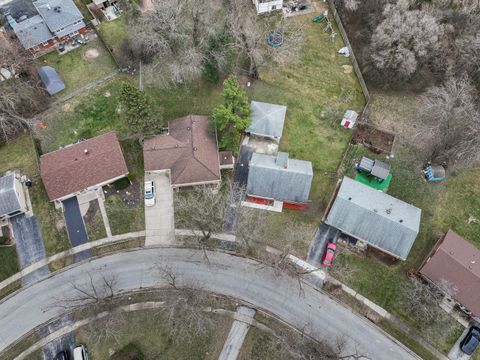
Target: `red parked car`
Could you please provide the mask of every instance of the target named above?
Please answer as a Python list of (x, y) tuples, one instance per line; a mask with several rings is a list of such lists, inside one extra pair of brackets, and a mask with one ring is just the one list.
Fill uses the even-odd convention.
[(329, 267), (331, 266), (335, 255), (336, 248), (336, 244), (332, 243), (328, 243), (327, 247), (322, 263), (322, 265)]

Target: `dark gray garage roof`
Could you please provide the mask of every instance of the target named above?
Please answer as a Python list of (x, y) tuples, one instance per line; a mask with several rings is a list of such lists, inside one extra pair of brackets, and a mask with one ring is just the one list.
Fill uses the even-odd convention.
[(46, 24), (44, 20), (39, 14), (20, 22), (17, 22), (9, 15), (6, 17), (9, 24), (26, 50), (34, 47), (40, 44), (48, 41), (54, 38), (54, 36), (49, 29)]
[(51, 95), (53, 95), (59, 92), (65, 88), (65, 84), (57, 72), (53, 67), (48, 66), (44, 66), (40, 68), (39, 67), (38, 72), (39, 76), (45, 86), (47, 92)]
[(261, 136), (280, 138), (282, 136), (287, 107), (283, 105), (279, 105), (254, 101), (251, 101), (251, 108), (252, 112), (251, 116), (252, 122), (250, 126), (245, 132)]
[(337, 228), (346, 233), (364, 241), (402, 260), (406, 259), (419, 231), (421, 210), (416, 207), (347, 177), (344, 177), (336, 198), (327, 216), (326, 223)]
[(308, 200), (313, 175), (313, 171), (311, 162), (302, 160), (288, 159), (288, 153), (284, 153), (280, 152), (277, 156), (253, 153), (250, 161), (247, 186), (247, 192), (249, 195), (262, 197), (282, 201), (303, 203)]
[(9, 214), (15, 211), (21, 210), (21, 206), (19, 202), (18, 197), (15, 190), (14, 184), (15, 178), (15, 174), (12, 174), (0, 177), (0, 217), (4, 215)]

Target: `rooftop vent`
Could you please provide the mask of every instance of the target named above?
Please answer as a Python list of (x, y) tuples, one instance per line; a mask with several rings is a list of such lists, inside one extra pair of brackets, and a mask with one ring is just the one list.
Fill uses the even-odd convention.
[(61, 11), (61, 6), (55, 6), (54, 9), (55, 12), (60, 13)]
[(278, 152), (276, 160), (276, 165), (280, 167), (287, 168), (288, 168), (288, 160), (289, 154), (285, 152)]
[(88, 149), (84, 149), (84, 152), (86, 155), (89, 154), (89, 153)]

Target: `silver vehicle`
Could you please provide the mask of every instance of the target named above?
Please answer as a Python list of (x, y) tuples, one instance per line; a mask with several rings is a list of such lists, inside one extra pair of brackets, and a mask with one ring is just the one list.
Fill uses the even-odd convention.
[(146, 181), (145, 184), (144, 198), (145, 200), (145, 206), (154, 206), (155, 204), (155, 189), (153, 181)]
[(87, 348), (83, 345), (78, 345), (80, 346), (75, 347), (73, 351), (73, 360), (88, 360), (88, 355), (86, 349)]

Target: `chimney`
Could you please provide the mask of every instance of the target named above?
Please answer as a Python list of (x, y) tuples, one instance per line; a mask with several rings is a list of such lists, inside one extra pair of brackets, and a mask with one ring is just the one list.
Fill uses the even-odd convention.
[(276, 160), (276, 164), (277, 166), (285, 168), (285, 169), (288, 168), (288, 160), (289, 154), (285, 152), (278, 152)]

